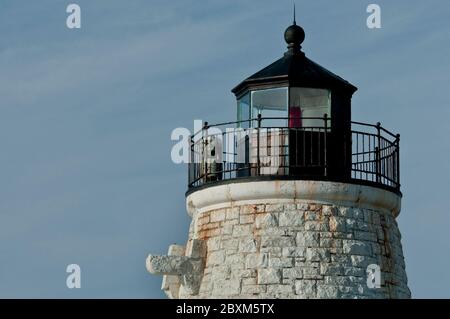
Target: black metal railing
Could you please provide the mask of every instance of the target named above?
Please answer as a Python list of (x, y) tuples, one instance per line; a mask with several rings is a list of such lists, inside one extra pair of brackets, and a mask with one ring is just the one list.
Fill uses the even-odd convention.
[(348, 182), (365, 183), (400, 192), (399, 145), (400, 136), (390, 133), (379, 124), (375, 125), (356, 122), (352, 122), (350, 134), (344, 130), (331, 127), (331, 119), (326, 115), (322, 117), (280, 118), (259, 116), (250, 120), (210, 125), (205, 122), (202, 129), (191, 136), (191, 152), (189, 168), (189, 190), (202, 186), (222, 181), (246, 178), (270, 178), (313, 179)]
[[(399, 158), (400, 154), (400, 134), (395, 135), (382, 127), (380, 123), (374, 125), (358, 122), (352, 122), (352, 179), (369, 181), (394, 188), (400, 190), (400, 162)], [(373, 132), (362, 131), (366, 128), (372, 129)]]

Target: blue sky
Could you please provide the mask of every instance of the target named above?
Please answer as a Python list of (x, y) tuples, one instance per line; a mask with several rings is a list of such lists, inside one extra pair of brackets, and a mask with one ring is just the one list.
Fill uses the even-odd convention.
[[(170, 243), (185, 243), (189, 222), (184, 201), (188, 168), (170, 162), (171, 132), (176, 127), (192, 127), (194, 118), (212, 122), (235, 119), (235, 101), (230, 89), (244, 78), (279, 58), (285, 50), (283, 31), (292, 21), (292, 1), (242, 0), (203, 1), (185, 0), (170, 1), (140, 0), (73, 0), (82, 8), (82, 29), (70, 30), (65, 26), (67, 0), (0, 0), (0, 297), (125, 298), (161, 298), (161, 278), (147, 274), (144, 261), (149, 252), (165, 254)], [(450, 98), (448, 92), (450, 81), (450, 23), (448, 19), (450, 4), (446, 0), (408, 1), (315, 0), (297, 2), (297, 19), (307, 32), (303, 49), (310, 58), (355, 84), (359, 89), (353, 100), (353, 120), (383, 123), (387, 128), (402, 134), (402, 213), (399, 219), (410, 287), (414, 297), (450, 297), (449, 214)], [(368, 3), (378, 3), (382, 9), (382, 30), (371, 30), (365, 26)], [(78, 263), (82, 270), (82, 288), (69, 290), (66, 286), (66, 265)]]

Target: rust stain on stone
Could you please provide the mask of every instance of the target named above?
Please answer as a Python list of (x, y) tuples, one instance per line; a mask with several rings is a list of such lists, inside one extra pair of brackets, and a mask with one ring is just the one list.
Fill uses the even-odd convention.
[(333, 217), (331, 217), (330, 220), (329, 224), (330, 228), (331, 233), (332, 232), (336, 232), (337, 230), (337, 222), (335, 218)]
[(274, 180), (275, 189), (277, 193), (280, 193), (281, 189), (281, 184), (280, 184), (281, 182), (277, 180), (275, 182)]
[(215, 237), (219, 235), (220, 235), (220, 228), (213, 228), (211, 229), (210, 229), (199, 231), (198, 235), (199, 239), (206, 240), (210, 238)]

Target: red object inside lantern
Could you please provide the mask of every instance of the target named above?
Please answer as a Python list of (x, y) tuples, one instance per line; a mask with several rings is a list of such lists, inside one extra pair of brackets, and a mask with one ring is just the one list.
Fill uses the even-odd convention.
[(302, 126), (302, 112), (300, 107), (296, 106), (295, 107), (291, 107), (290, 110), (289, 127), (292, 128), (301, 128)]

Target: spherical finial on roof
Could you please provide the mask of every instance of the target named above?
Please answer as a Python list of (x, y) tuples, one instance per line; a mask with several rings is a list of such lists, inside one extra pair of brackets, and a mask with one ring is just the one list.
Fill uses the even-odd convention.
[(285, 41), (290, 45), (298, 46), (302, 44), (305, 38), (305, 33), (302, 27), (299, 26), (295, 24), (293, 24), (287, 28), (284, 34)]

